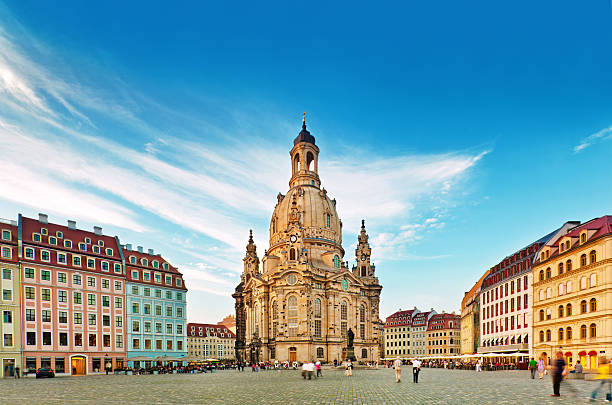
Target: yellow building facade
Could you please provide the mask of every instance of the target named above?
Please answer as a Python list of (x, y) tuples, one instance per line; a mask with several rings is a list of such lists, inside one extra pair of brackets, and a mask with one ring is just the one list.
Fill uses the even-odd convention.
[[(380, 285), (376, 276), (365, 226), (363, 221), (355, 252), (356, 265), (350, 268), (344, 260), (345, 251), (342, 245), (342, 223), (336, 210), (336, 200), (329, 197), (318, 175), (319, 149), (304, 122), (290, 152), (292, 171), (287, 194), (278, 194), (269, 229), (269, 246), (260, 260), (251, 235), (247, 246), (241, 281), (234, 293), (236, 316), (236, 354), (239, 361), (309, 361), (318, 359), (323, 362), (341, 361), (348, 356), (364, 362), (378, 360), (380, 323), (379, 314)], [(348, 347), (349, 336), (353, 336), (353, 352)]]
[(533, 269), (533, 320), (534, 353), (536, 358), (545, 357), (548, 363), (556, 351), (562, 351), (566, 359), (573, 367), (579, 360), (584, 368), (593, 370), (597, 367), (599, 356), (612, 357), (612, 216), (604, 216), (574, 227), (548, 243), (539, 250)]
[(483, 279), (489, 274), (490, 270), (487, 270), (485, 273), (464, 296), (461, 307), (461, 319), (460, 323), (461, 327), (460, 335), (461, 341), (460, 350), (461, 354), (472, 354), (477, 352), (477, 350), (480, 338), (480, 292)]

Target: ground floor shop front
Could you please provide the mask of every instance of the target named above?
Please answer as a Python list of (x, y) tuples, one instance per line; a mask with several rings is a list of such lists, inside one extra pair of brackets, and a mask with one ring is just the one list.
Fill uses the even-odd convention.
[(126, 364), (125, 359), (125, 353), (110, 353), (98, 352), (76, 353), (46, 352), (25, 352), (22, 357), (23, 370), (24, 374), (35, 372), (38, 368), (50, 368), (54, 370), (56, 374), (81, 375), (104, 372), (108, 369), (110, 371), (125, 368)]
[(0, 364), (1, 368), (0, 373), (0, 377), (5, 378), (11, 378), (16, 376), (17, 370), (21, 371), (21, 354), (18, 352), (2, 352), (0, 355)]

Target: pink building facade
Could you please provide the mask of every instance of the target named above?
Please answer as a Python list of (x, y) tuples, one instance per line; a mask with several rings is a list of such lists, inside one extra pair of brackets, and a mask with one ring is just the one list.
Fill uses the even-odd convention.
[(22, 363), (24, 372), (42, 367), (50, 367), (58, 374), (82, 375), (125, 367), (126, 363), (125, 334), (125, 273), (122, 254), (117, 238), (103, 235), (101, 228), (95, 227), (93, 232), (76, 229), (76, 223), (68, 220), (68, 226), (47, 223), (47, 216), (41, 213), (38, 220), (19, 216), (20, 242), (19, 253), (20, 259), (22, 336)]

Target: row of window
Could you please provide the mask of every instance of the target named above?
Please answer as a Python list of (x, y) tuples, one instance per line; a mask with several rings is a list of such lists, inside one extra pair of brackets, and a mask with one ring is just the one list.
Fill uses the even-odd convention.
[[(25, 286), (25, 299), (33, 300), (36, 299), (36, 287)], [(51, 295), (52, 297), (51, 289), (47, 288), (40, 288), (40, 297), (42, 301), (51, 301)], [(63, 290), (57, 290), (57, 302), (62, 303), (68, 303), (68, 292)], [(73, 304), (78, 305), (83, 304), (83, 293), (79, 291), (73, 291), (72, 297), (73, 299)], [(96, 306), (97, 302), (98, 293), (86, 293), (87, 305)], [(103, 307), (110, 307), (111, 297), (106, 295), (101, 295), (101, 302)], [(123, 301), (121, 297), (114, 297), (115, 304), (115, 308), (123, 308)]]
[[(113, 256), (114, 252), (113, 248), (104, 248), (104, 241), (99, 239), (97, 244), (91, 246), (92, 253), (101, 254), (102, 252), (108, 256)], [(59, 230), (55, 236), (48, 235), (48, 244), (58, 246), (58, 239), (63, 239), (63, 235)], [(32, 240), (39, 243), (42, 242), (42, 235), (46, 235), (46, 229), (42, 228), (40, 233), (32, 233)], [(80, 251), (87, 252), (87, 246), (91, 244), (91, 238), (85, 238), (85, 242), (80, 242), (77, 244)], [(73, 242), (67, 238), (63, 240), (63, 245), (65, 248), (72, 249), (73, 247)]]
[[(26, 334), (26, 346), (36, 346), (38, 335), (42, 338), (40, 342), (43, 346), (52, 346), (52, 332), (45, 331), (41, 332), (29, 331)], [(68, 346), (68, 332), (58, 332), (57, 342), (60, 347)], [(83, 333), (78, 332), (73, 334), (73, 346), (80, 347), (84, 346)], [(97, 348), (98, 344), (98, 333), (89, 333), (87, 342), (89, 347)], [(111, 335), (107, 334), (102, 334), (102, 347), (111, 347)], [(123, 335), (115, 335), (115, 348), (123, 348)]]
[[(151, 281), (151, 273), (147, 271), (142, 271), (142, 281)], [(158, 284), (162, 284), (162, 275), (159, 273), (153, 273), (153, 280)], [(137, 270), (132, 270), (130, 274), (132, 275), (132, 280), (140, 280), (140, 272)], [(163, 278), (166, 285), (172, 285), (172, 276), (167, 275)], [(183, 281), (178, 277), (175, 279), (177, 288), (183, 286)]]
[[(510, 313), (515, 311), (515, 297), (511, 297), (513, 298), (507, 299), (498, 303), (492, 304), (482, 308), (482, 316), (483, 320), (502, 315)], [(519, 311), (522, 309), (528, 309), (528, 294), (524, 294), (522, 298), (520, 295), (516, 297), (516, 310)]]
[[(564, 263), (560, 262), (557, 267), (558, 271), (557, 275), (561, 275), (572, 270), (572, 260), (568, 260)], [(552, 271), (550, 267), (545, 270), (540, 270), (539, 275), (539, 281), (543, 281), (552, 277)], [(590, 265), (596, 263), (596, 253), (593, 249), (589, 254)], [(587, 254), (582, 254), (580, 258), (580, 263), (581, 267), (587, 266)]]
[[(494, 288), (488, 291), (482, 295), (482, 305), (487, 304), (494, 300), (497, 300), (506, 296), (506, 297), (515, 293), (515, 280), (511, 280), (510, 282), (506, 282), (505, 285), (501, 285)], [(521, 286), (526, 291), (529, 285), (528, 282), (528, 275), (516, 279), (516, 291), (517, 293), (521, 291)]]
[[(141, 321), (137, 320), (132, 320), (132, 332), (137, 333), (152, 333), (152, 328), (151, 330), (152, 322), (150, 321), (144, 321), (142, 331), (141, 330)], [(177, 335), (183, 335), (183, 325), (178, 323), (174, 329), (174, 324), (170, 323), (166, 323), (166, 328), (165, 333), (170, 335), (173, 334), (175, 329)], [(163, 333), (163, 326), (161, 322), (155, 322), (155, 333), (159, 334)]]
[[(137, 350), (152, 350), (152, 339), (142, 339), (143, 344), (141, 348), (141, 339), (135, 337), (132, 341), (132, 349)], [(155, 340), (155, 350), (163, 350), (163, 340)], [(173, 340), (166, 340), (166, 350), (174, 350)], [(179, 351), (183, 350), (183, 341), (179, 339), (176, 343), (176, 350)]]
[[(131, 314), (140, 314), (141, 304), (137, 302), (133, 302), (131, 306)], [(146, 303), (142, 305), (142, 315), (152, 315), (151, 308), (151, 304)], [(165, 316), (170, 317), (174, 317), (174, 310), (172, 305), (166, 306)], [(155, 316), (162, 316), (162, 305), (155, 305)], [(176, 318), (183, 318), (183, 307), (176, 307)]]
[[(588, 328), (584, 324), (580, 326), (580, 339), (593, 338), (597, 337), (597, 327), (595, 323), (591, 323)], [(566, 328), (559, 328), (557, 334), (557, 341), (560, 342), (564, 340), (568, 341), (572, 340), (573, 336), (572, 327), (568, 327)], [(539, 342), (550, 341), (552, 337), (552, 333), (550, 329), (546, 330), (540, 330), (539, 335)]]
[[(149, 266), (149, 260), (146, 258), (141, 258), (139, 263), (143, 266)], [(135, 256), (131, 255), (128, 259), (130, 264), (136, 264), (137, 260)], [(159, 268), (159, 263), (157, 260), (153, 260), (152, 259), (151, 264), (153, 268)], [(168, 270), (169, 268), (169, 264), (165, 262), (161, 265), (164, 270)]]
[[(72, 277), (72, 286), (78, 286), (83, 285), (83, 276), (75, 273)], [(33, 268), (24, 268), (24, 279), (35, 279), (35, 274), (36, 270)], [(51, 272), (48, 270), (40, 270), (40, 281), (51, 281)], [(57, 278), (57, 283), (62, 284), (67, 284), (67, 273), (59, 272), (56, 274)], [(96, 287), (96, 277), (86, 277), (86, 282), (88, 287)], [(102, 278), (100, 283), (101, 289), (110, 289), (110, 280)], [(114, 280), (114, 287), (115, 291), (121, 291), (123, 283), (120, 281)]]
[[(96, 258), (84, 257), (80, 255), (71, 254), (70, 262), (73, 267), (85, 267), (89, 269), (96, 269)], [(63, 264), (67, 265), (69, 263), (68, 258), (68, 254), (59, 252), (56, 252), (56, 260), (58, 264)], [(51, 261), (51, 251), (42, 249), (39, 251), (40, 255), (40, 261), (50, 263)], [(26, 259), (35, 260), (36, 253), (34, 248), (26, 247), (24, 250), (24, 255)], [(102, 260), (100, 264), (101, 271), (110, 272), (110, 262)], [(122, 270), (120, 263), (113, 263), (114, 273), (121, 274)]]
[[(57, 311), (57, 324), (68, 324), (69, 311)], [(37, 314), (35, 309), (25, 309), (25, 320), (28, 322), (35, 322), (37, 318)], [(52, 322), (52, 312), (49, 310), (40, 310), (40, 318), (42, 322), (47, 323)], [(83, 325), (83, 312), (73, 312), (73, 325)], [(87, 319), (88, 325), (93, 326), (97, 325), (98, 314), (94, 313), (87, 313)], [(111, 315), (101, 315), (102, 322), (102, 326), (108, 327), (111, 326)], [(123, 316), (115, 316), (115, 327), (119, 328), (123, 327)]]
[[(589, 312), (597, 312), (597, 301), (594, 297), (589, 300), (588, 306), (586, 300), (582, 300), (580, 304), (580, 313), (582, 314), (587, 313), (587, 307), (589, 310)], [(561, 318), (569, 316), (572, 316), (572, 304), (568, 303), (567, 305), (558, 305), (558, 317)], [(539, 311), (539, 320), (542, 321), (546, 320), (550, 320), (552, 316), (550, 308), (545, 311), (543, 309)]]
[(517, 329), (521, 329), (521, 327), (528, 328), (527, 317), (526, 313), (513, 316), (498, 319), (484, 322), (482, 325), (482, 333), (483, 335), (492, 333), (496, 333), (506, 331)]
[[(580, 280), (580, 290), (596, 287), (597, 283), (597, 278), (596, 273), (592, 273), (589, 277), (583, 275)], [(572, 281), (568, 281), (565, 285), (562, 283), (558, 284), (557, 288), (557, 292), (558, 296), (565, 294), (571, 293), (573, 290), (573, 286)], [(538, 294), (539, 300), (541, 301), (552, 298), (552, 287), (548, 287), (545, 289), (539, 289)]]

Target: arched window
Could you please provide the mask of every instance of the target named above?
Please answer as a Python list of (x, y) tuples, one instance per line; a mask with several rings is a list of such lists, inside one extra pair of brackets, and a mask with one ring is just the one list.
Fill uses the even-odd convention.
[(567, 260), (566, 263), (566, 271), (568, 272), (572, 270), (572, 262), (571, 260)]
[(594, 273), (590, 275), (590, 286), (591, 288), (596, 286), (596, 274)]
[(346, 301), (341, 301), (341, 305), (340, 303), (341, 309), (341, 320), (347, 320), (347, 305)]
[(580, 330), (580, 338), (583, 339), (587, 338), (587, 329), (586, 325), (581, 325)]
[(590, 325), (590, 337), (592, 338), (596, 337), (596, 325), (597, 324), (593, 323), (591, 324)]
[(580, 289), (586, 289), (587, 287), (587, 280), (586, 276), (582, 276), (580, 282)]
[(546, 279), (552, 278), (551, 277), (551, 271), (550, 267), (546, 269)]
[(597, 309), (597, 302), (595, 298), (591, 298), (593, 299), (590, 299), (589, 304), (590, 308), (590, 312), (595, 312)]
[(546, 311), (546, 319), (549, 320), (551, 319), (551, 312), (550, 308), (547, 308)]
[(290, 251), (290, 255), (289, 259), (292, 260), (296, 260), (296, 252), (294, 248), (291, 248)]
[(543, 330), (539, 332), (539, 341), (542, 342), (544, 341), (544, 332)]
[(272, 221), (272, 232), (275, 233), (276, 233), (277, 229), (276, 231), (277, 228), (276, 227), (276, 219), (275, 217)]
[(567, 327), (566, 330), (566, 338), (567, 340), (571, 340), (572, 338), (572, 329), (571, 327)]
[(545, 319), (545, 315), (544, 310), (540, 310), (539, 313), (539, 319), (540, 321), (544, 321)]
[(563, 341), (564, 337), (564, 330), (563, 328), (559, 328), (558, 333), (558, 341)]
[(274, 319), (278, 319), (278, 305), (276, 300), (274, 300), (272, 304), (272, 318)]
[(300, 159), (299, 153), (295, 155), (294, 159), (294, 163), (293, 167), (294, 173), (298, 172), (299, 171), (299, 167)]
[(582, 266), (586, 266), (587, 264), (587, 258), (586, 254), (582, 254), (580, 258), (580, 265)]
[(564, 306), (562, 305), (561, 304), (558, 308), (558, 314), (559, 318), (562, 318), (564, 315)]
[(581, 243), (587, 242), (586, 241), (586, 235), (587, 237), (586, 233), (582, 233), (580, 237)]
[(590, 253), (590, 264), (592, 264), (596, 262), (596, 254), (595, 250), (592, 250)]
[(552, 331), (548, 330), (546, 332), (546, 341), (550, 341), (551, 339), (551, 332)]
[(340, 266), (340, 259), (338, 255), (334, 255), (333, 262), (335, 268), (339, 268)]
[(359, 310), (359, 321), (361, 322), (365, 322), (365, 306), (362, 304), (361, 303)]
[(582, 300), (580, 304), (581, 312), (582, 313), (586, 313), (587, 311), (587, 304), (586, 300)]
[(291, 338), (297, 336), (298, 324), (298, 303), (297, 298), (294, 294), (288, 298), (287, 303), (288, 313), (287, 311), (288, 323), (288, 333)]
[(316, 318), (320, 318), (321, 316), (321, 301), (319, 298), (315, 298), (314, 301), (313, 308), (314, 306), (314, 317)]
[(572, 306), (569, 302), (566, 306), (566, 316), (571, 316), (572, 314)]
[(331, 227), (331, 215), (328, 213), (326, 213), (325, 216), (325, 222), (327, 228)]
[(563, 295), (563, 284), (559, 284), (558, 287), (558, 294), (559, 296)]
[(563, 274), (564, 270), (564, 267), (562, 261), (560, 264), (559, 262), (558, 269), (558, 273), (559, 275)]
[(367, 273), (366, 266), (361, 266), (361, 276), (363, 277), (367, 276)]
[(543, 281), (544, 279), (544, 270), (541, 270), (539, 273), (539, 281)]
[(313, 153), (309, 151), (307, 154), (306, 159), (306, 170), (310, 171), (311, 169), (311, 167), (310, 166), (314, 159)]

